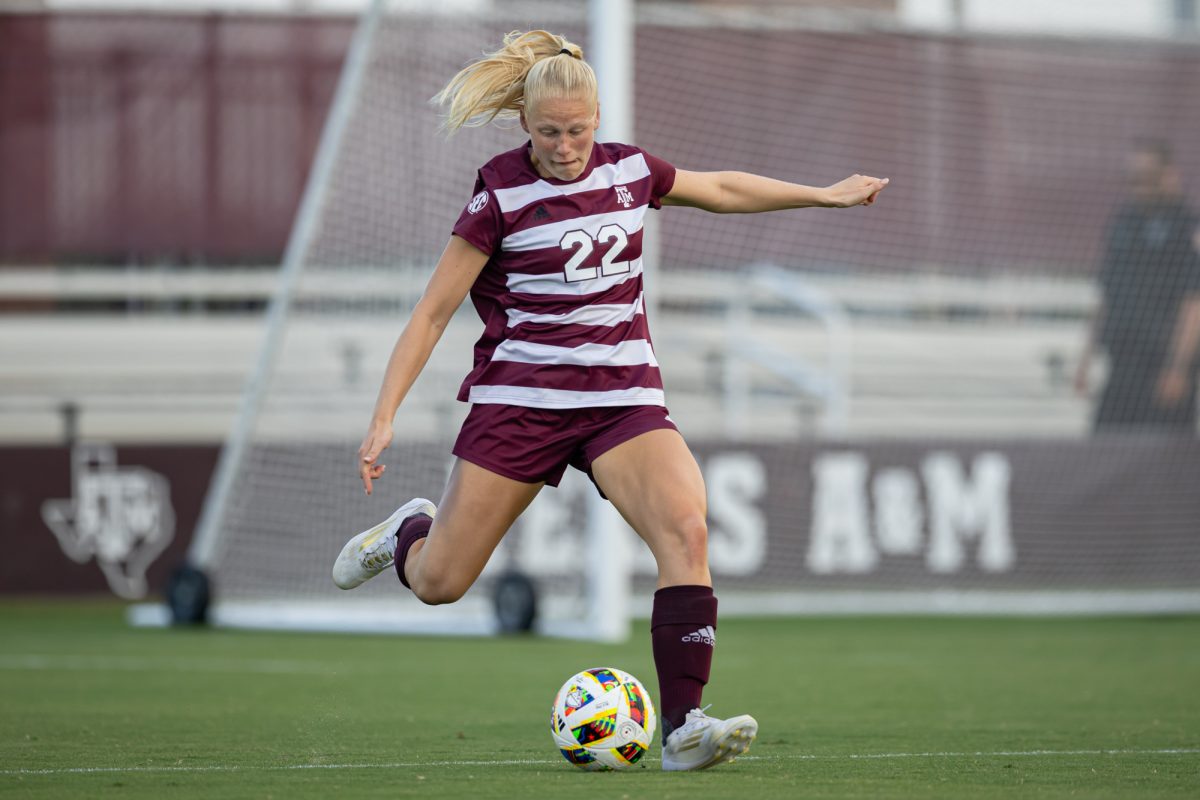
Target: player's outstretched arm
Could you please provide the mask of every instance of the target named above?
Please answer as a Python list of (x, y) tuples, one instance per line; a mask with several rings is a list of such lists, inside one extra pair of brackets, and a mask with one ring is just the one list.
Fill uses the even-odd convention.
[(673, 189), (663, 199), (663, 204), (695, 207), (716, 213), (753, 213), (797, 208), (814, 207), (844, 208), (859, 205), (871, 205), (890, 180), (856, 174), (827, 187), (815, 187), (787, 182), (743, 172), (695, 172), (677, 169)]
[(366, 494), (371, 495), (373, 480), (382, 476), (385, 466), (377, 460), (383, 450), (390, 445), (393, 434), (392, 426), (396, 411), (423, 368), (451, 318), (464, 299), (490, 257), (457, 235), (451, 237), (423, 293), (393, 348), (367, 433), (359, 449), (359, 470)]

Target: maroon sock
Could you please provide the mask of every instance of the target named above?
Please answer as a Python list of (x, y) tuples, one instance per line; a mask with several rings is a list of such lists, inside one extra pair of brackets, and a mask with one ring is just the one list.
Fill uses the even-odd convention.
[(405, 519), (397, 533), (397, 543), (394, 558), (394, 564), (401, 583), (407, 588), (411, 589), (405, 577), (404, 569), (410, 548), (420, 539), (427, 537), (432, 524), (432, 517), (425, 514), (417, 514)]
[(717, 602), (711, 587), (696, 585), (665, 587), (655, 592), (651, 624), (652, 648), (658, 676), (660, 699), (659, 712), (663, 727), (663, 738), (684, 723), (688, 711), (700, 707), (702, 691), (708, 681), (715, 642), (715, 630), (717, 615)]

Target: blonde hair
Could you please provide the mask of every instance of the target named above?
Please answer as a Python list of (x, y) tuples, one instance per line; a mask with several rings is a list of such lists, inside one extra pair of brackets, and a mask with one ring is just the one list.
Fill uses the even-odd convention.
[(582, 49), (561, 36), (542, 30), (525, 32), (513, 31), (505, 36), (502, 48), (473, 62), (463, 69), (432, 99), (434, 103), (449, 106), (442, 126), (451, 134), (463, 127), (483, 126), (497, 119), (511, 119), (546, 98), (580, 98), (595, 105), (598, 97), (596, 74), (582, 57)]

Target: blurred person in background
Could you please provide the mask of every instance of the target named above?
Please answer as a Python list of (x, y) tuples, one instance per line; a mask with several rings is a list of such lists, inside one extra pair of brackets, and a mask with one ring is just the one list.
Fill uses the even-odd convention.
[(1196, 423), (1196, 358), (1200, 336), (1200, 224), (1195, 213), (1185, 202), (1180, 175), (1169, 147), (1163, 142), (1141, 139), (1129, 153), (1126, 166), (1130, 193), (1108, 225), (1104, 258), (1099, 275), (1102, 292), (1075, 380), (1077, 392), (1086, 395), (1089, 388), (1089, 370), (1097, 345), (1106, 349), (1109, 361), (1108, 377), (1093, 418), (1094, 432), (1118, 430), (1194, 434)]

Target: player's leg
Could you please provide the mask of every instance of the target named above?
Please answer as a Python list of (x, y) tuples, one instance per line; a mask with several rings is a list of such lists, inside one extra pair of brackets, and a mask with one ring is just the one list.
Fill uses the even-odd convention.
[(457, 459), (448, 482), (440, 509), (421, 497), (409, 502), (381, 524), (352, 538), (343, 549), (334, 568), (334, 581), (342, 588), (352, 588), (394, 564), (401, 582), (427, 604), (453, 603), (473, 584), (507, 530), (544, 484), (557, 485), (579, 438), (569, 413), (497, 404), (473, 404), (452, 450)]
[(400, 537), (408, 552), (398, 555), (396, 565), (403, 582), (410, 587), (419, 599), (428, 604), (441, 604), (456, 602), (477, 579), (504, 535), (541, 489), (544, 483), (525, 483), (503, 476), (461, 458), (456, 460), (440, 505), (434, 518), (425, 525), (425, 536), (418, 529), (403, 531)]
[(652, 641), (660, 688), (659, 710), (665, 737), (684, 724), (688, 711), (701, 705), (701, 693), (708, 679), (715, 642), (716, 607), (707, 562), (706, 500), (703, 479), (700, 470), (678, 431), (662, 429), (643, 433), (610, 449), (591, 462), (592, 475), (599, 487), (648, 545), (658, 564), (659, 576), (652, 612)]
[(507, 530), (537, 494), (544, 483), (525, 483), (500, 475), (460, 458), (456, 460), (439, 508), (421, 497), (403, 505), (385, 521), (353, 538), (345, 545), (334, 566), (334, 580), (343, 589), (353, 588), (394, 564), (401, 580), (426, 604), (443, 604), (457, 601), (475, 581)]
[(660, 709), (664, 735), (663, 769), (701, 769), (730, 760), (746, 750), (758, 731), (754, 718), (744, 715), (725, 720), (708, 717), (700, 711), (701, 695), (709, 677), (716, 638), (717, 605), (708, 568), (705, 485), (699, 467), (679, 433), (671, 428), (646, 431), (609, 449), (591, 461), (591, 472), (597, 484), (649, 547), (658, 563), (659, 577), (652, 613), (652, 641), (660, 692)]
[(711, 586), (707, 555), (707, 507), (704, 480), (698, 465), (680, 434), (675, 430), (666, 428), (644, 432), (613, 447), (591, 461), (593, 479), (631, 526), (646, 541), (658, 564), (658, 588), (678, 586)]

